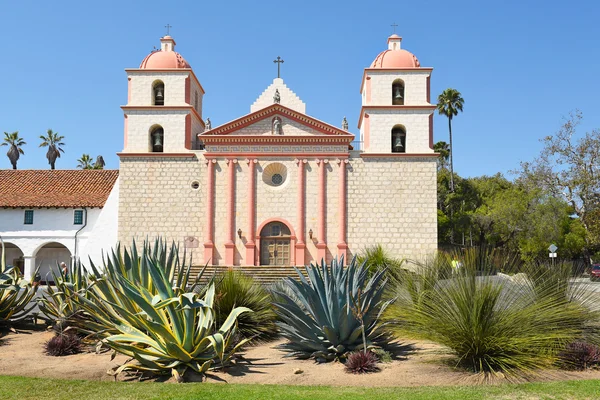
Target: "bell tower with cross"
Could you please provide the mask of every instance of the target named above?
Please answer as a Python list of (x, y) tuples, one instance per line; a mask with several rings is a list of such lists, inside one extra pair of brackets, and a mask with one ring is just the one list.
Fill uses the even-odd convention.
[(125, 115), (125, 144), (123, 153), (178, 153), (201, 148), (196, 136), (206, 130), (202, 115), (202, 100), (205, 92), (188, 62), (175, 50), (176, 42), (170, 34), (171, 25), (166, 24), (166, 35), (160, 38), (160, 49), (155, 49), (143, 60), (138, 68), (126, 69), (128, 80), (128, 103), (122, 107)]
[(359, 121), (361, 148), (364, 153), (405, 155), (406, 154), (433, 154), (433, 114), (436, 107), (430, 103), (430, 79), (432, 68), (422, 67), (416, 56), (401, 47), (402, 39), (395, 31), (398, 24), (392, 24), (393, 32), (387, 39), (387, 49), (378, 54), (369, 67), (365, 69), (361, 87), (362, 105)]

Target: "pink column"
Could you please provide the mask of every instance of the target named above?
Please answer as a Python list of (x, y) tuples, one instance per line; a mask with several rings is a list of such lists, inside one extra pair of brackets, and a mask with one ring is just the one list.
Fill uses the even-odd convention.
[(214, 165), (217, 160), (209, 160), (206, 161), (207, 165), (207, 191), (206, 214), (206, 239), (204, 243), (204, 262), (210, 265), (214, 264), (213, 256), (214, 248), (214, 175)]
[(305, 238), (305, 164), (308, 160), (297, 159), (296, 162), (298, 166), (298, 177), (297, 208), (297, 227), (298, 225), (297, 233), (297, 241), (295, 247), (295, 264), (300, 265), (305, 265), (305, 251), (306, 247)]
[(329, 160), (318, 160), (319, 167), (318, 210), (318, 229), (317, 236), (318, 242), (316, 246), (318, 250), (318, 257), (317, 262), (320, 263), (322, 259), (326, 259), (326, 251), (327, 247), (326, 240), (326, 230), (325, 226), (326, 210), (325, 198), (326, 192), (326, 165)]
[(246, 247), (245, 265), (255, 265), (255, 225), (255, 209), (256, 205), (255, 198), (255, 181), (256, 177), (255, 170), (256, 159), (253, 160), (249, 159), (245, 162), (248, 164), (248, 171), (249, 175), (248, 184), (248, 225), (246, 235), (247, 241), (245, 245)]
[(346, 166), (348, 162), (347, 158), (338, 160), (339, 170), (339, 197), (338, 210), (339, 224), (338, 253), (338, 258), (344, 257), (345, 262), (346, 261), (347, 245), (346, 239), (347, 207), (346, 198), (347, 192), (346, 188), (347, 176)]
[(227, 241), (225, 244), (225, 264), (231, 267), (234, 263), (235, 235), (234, 223), (235, 225), (235, 218), (234, 214), (235, 208), (235, 166), (238, 160), (234, 159), (227, 160), (228, 168), (228, 199), (227, 222)]

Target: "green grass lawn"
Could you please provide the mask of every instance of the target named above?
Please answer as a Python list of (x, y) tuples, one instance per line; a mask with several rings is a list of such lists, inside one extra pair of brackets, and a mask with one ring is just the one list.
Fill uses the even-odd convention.
[(596, 399), (600, 398), (600, 380), (574, 381), (512, 385), (482, 386), (399, 388), (365, 388), (305, 386), (258, 385), (199, 383), (180, 384), (160, 383), (132, 383), (47, 379), (0, 376), (0, 399), (74, 399), (78, 400), (91, 399), (162, 399), (200, 399), (204, 400), (257, 399), (312, 399), (316, 400), (339, 399), (462, 399)]

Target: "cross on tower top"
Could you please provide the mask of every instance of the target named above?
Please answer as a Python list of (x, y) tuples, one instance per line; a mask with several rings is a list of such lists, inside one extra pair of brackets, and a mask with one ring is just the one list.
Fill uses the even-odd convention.
[(391, 25), (393, 28), (393, 32), (395, 35), (396, 31), (396, 27), (398, 27), (398, 24), (394, 23)]
[(277, 59), (272, 62), (277, 63), (278, 73), (277, 78), (280, 78), (280, 67), (281, 63), (284, 63), (284, 60), (279, 56), (277, 56)]
[(170, 32), (170, 28), (173, 27), (169, 24), (168, 24), (164, 26), (166, 27), (165, 28), (167, 29), (167, 34), (165, 35), (169, 36)]

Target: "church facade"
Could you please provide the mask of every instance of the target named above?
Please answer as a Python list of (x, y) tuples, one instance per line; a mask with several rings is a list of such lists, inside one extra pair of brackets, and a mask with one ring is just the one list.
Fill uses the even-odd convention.
[(328, 263), (335, 256), (351, 257), (367, 247), (378, 243), (396, 257), (419, 258), (432, 254), (437, 248), (436, 170), (437, 155), (433, 150), (433, 113), (436, 107), (430, 103), (430, 68), (423, 68), (413, 54), (401, 48), (401, 37), (393, 35), (388, 38), (388, 46), (363, 73), (360, 94), (362, 98), (357, 137), (350, 132), (345, 119), (340, 128), (308, 116), (304, 103), (280, 78), (276, 78), (249, 108), (251, 113), (214, 128), (202, 115), (204, 90), (191, 67), (175, 49), (175, 40), (169, 36), (161, 37), (161, 48), (148, 55), (137, 69), (126, 69), (128, 80), (128, 102), (124, 107), (124, 150), (120, 152), (118, 238), (122, 243), (160, 236), (181, 243), (193, 256), (194, 263), (225, 266), (267, 266), (304, 265), (324, 258)]

